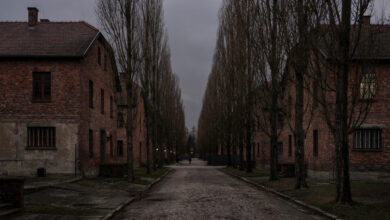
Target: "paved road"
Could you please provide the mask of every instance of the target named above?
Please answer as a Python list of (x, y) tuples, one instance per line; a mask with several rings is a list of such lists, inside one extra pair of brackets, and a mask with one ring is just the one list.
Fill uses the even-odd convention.
[(287, 219), (291, 220), (296, 219), (302, 220), (309, 219), (322, 219), (320, 217), (305, 211), (299, 207), (283, 200), (277, 198), (273, 195), (250, 186), (243, 182), (218, 171), (218, 167), (207, 167), (203, 161), (194, 159), (192, 165), (185, 165), (171, 166), (175, 170), (165, 178), (162, 182), (155, 186), (145, 198), (139, 201), (132, 203), (114, 217), (114, 219), (167, 219), (171, 220), (176, 219), (180, 220), (191, 219), (228, 219), (232, 220), (257, 219)]

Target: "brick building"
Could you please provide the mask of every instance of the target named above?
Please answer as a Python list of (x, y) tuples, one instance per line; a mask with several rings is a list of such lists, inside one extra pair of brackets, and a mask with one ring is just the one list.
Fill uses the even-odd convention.
[(81, 174), (85, 176), (95, 176), (99, 174), (99, 165), (112, 161), (113, 152), (117, 144), (117, 116), (116, 93), (120, 91), (120, 85), (115, 63), (111, 48), (100, 32), (92, 26), (84, 22), (51, 22), (45, 18), (38, 21), (38, 10), (34, 8), (28, 8), (28, 22), (0, 22), (0, 103), (0, 175), (36, 175), (37, 168), (45, 168), (48, 174)]
[[(362, 76), (362, 81), (358, 84), (361, 95), (360, 101), (364, 101), (368, 98), (372, 99), (373, 103), (365, 121), (358, 130), (351, 134), (349, 139), (350, 149), (350, 161), (351, 179), (361, 179), (373, 181), (381, 181), (390, 182), (390, 105), (390, 91), (389, 87), (390, 79), (390, 26), (386, 25), (381, 27), (378, 33), (378, 41), (381, 45), (381, 49), (370, 52), (376, 53), (369, 57), (362, 55), (353, 59), (358, 63), (369, 61), (373, 65), (368, 72), (364, 72)], [(304, 120), (304, 128), (311, 122), (305, 141), (305, 158), (308, 168), (308, 177), (328, 181), (333, 181), (335, 177), (334, 156), (334, 143), (333, 136), (326, 123), (326, 121), (322, 115), (318, 107), (310, 120), (310, 114), (306, 114)], [(283, 165), (290, 165), (294, 163), (294, 137), (284, 120), (284, 126), (281, 126), (279, 141), (279, 163)], [(260, 132), (256, 132), (253, 139), (254, 144), (256, 146), (256, 165), (269, 165), (269, 138)], [(286, 88), (286, 100), (290, 97), (288, 102), (295, 103), (295, 89), (293, 84)], [(305, 102), (305, 107), (308, 102), (313, 102), (313, 99), (306, 93), (304, 98)], [(374, 25), (370, 24), (367, 17), (363, 28), (374, 28)], [(353, 86), (353, 79), (350, 79), (350, 86)], [(313, 87), (311, 87), (311, 94), (313, 94)], [(355, 68), (352, 64), (352, 72)], [(366, 96), (370, 93), (370, 97)]]
[[(134, 100), (135, 100), (137, 104), (133, 111), (133, 157), (135, 165), (145, 165), (147, 160), (146, 137), (146, 123), (144, 111), (144, 103), (140, 93), (140, 87), (137, 83), (133, 83), (133, 88), (136, 95)], [(121, 75), (121, 92), (117, 94), (118, 106), (118, 122), (117, 137), (118, 155), (122, 155), (122, 158), (118, 158), (118, 160), (125, 164), (127, 160), (127, 150), (119, 152), (119, 149), (126, 149), (127, 144), (126, 129), (125, 125), (127, 121), (127, 103), (126, 86), (125, 81), (123, 75)], [(151, 152), (148, 158), (151, 159)]]

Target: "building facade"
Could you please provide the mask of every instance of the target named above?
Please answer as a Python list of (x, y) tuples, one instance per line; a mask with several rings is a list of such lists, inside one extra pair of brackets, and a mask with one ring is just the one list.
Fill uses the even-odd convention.
[(25, 176), (36, 175), (38, 168), (44, 168), (48, 174), (81, 174), (85, 176), (97, 176), (99, 172), (99, 165), (110, 161), (112, 151), (117, 147), (117, 115), (116, 94), (120, 89), (119, 80), (112, 49), (99, 31), (92, 26), (84, 22), (51, 22), (45, 18), (38, 22), (38, 8), (28, 8), (28, 22), (0, 22), (0, 58), (0, 175), (20, 175)]

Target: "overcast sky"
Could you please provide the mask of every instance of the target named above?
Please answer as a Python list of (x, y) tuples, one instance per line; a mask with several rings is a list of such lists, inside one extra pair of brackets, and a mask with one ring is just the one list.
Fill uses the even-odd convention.
[[(198, 119), (202, 103), (203, 94), (207, 83), (207, 79), (211, 69), (213, 52), (215, 47), (216, 35), (218, 24), (218, 11), (221, 4), (222, 0), (164, 0), (165, 16), (165, 21), (169, 36), (169, 41), (171, 49), (173, 69), (180, 79), (180, 84), (182, 91), (182, 97), (185, 105), (186, 121), (187, 127), (197, 126)], [(0, 21), (27, 21), (27, 7), (32, 6), (39, 8), (39, 18), (45, 18), (54, 21), (76, 21), (83, 20), (97, 27), (98, 27), (97, 20), (95, 14), (95, 0), (0, 0)], [(380, 12), (382, 9), (388, 13), (390, 10), (390, 0), (376, 0), (376, 4), (375, 8)]]

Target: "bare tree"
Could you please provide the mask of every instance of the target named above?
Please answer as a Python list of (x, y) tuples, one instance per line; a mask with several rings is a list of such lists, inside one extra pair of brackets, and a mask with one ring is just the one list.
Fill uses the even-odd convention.
[(104, 0), (98, 0), (97, 5), (96, 12), (98, 16), (99, 22), (103, 29), (106, 33), (110, 42), (113, 46), (115, 52), (115, 56), (121, 71), (125, 74), (127, 99), (127, 121), (126, 125), (127, 143), (127, 152), (128, 174), (129, 181), (134, 181), (133, 140), (132, 142), (133, 126), (133, 108), (137, 102), (134, 103), (134, 93), (133, 84), (136, 80), (139, 72), (140, 48), (140, 41), (139, 36), (141, 27), (139, 9), (140, 0), (120, 0), (116, 1)]
[(376, 29), (363, 23), (365, 15), (372, 13), (373, 0), (353, 0), (337, 1), (323, 0), (323, 6), (315, 16), (322, 16), (322, 27), (317, 29), (316, 31), (320, 44), (312, 46), (314, 58), (310, 64), (313, 72), (315, 73), (316, 81), (321, 89), (318, 95), (318, 99), (321, 106), (321, 112), (334, 138), (335, 150), (336, 192), (336, 202), (352, 204), (352, 199), (350, 182), (349, 159), (349, 135), (353, 133), (364, 122), (372, 104), (372, 90), (361, 88), (367, 73), (374, 63), (360, 58), (372, 56), (376, 52), (375, 45), (377, 45), (379, 39), (375, 37), (378, 33)]

